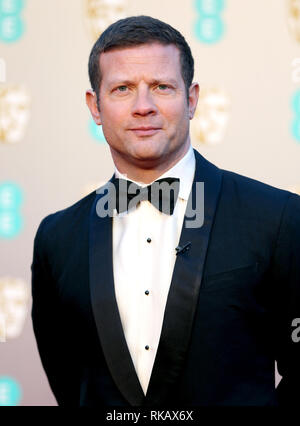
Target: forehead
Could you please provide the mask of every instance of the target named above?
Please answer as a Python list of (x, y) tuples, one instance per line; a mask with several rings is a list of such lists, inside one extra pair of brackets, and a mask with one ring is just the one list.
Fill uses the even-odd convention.
[(130, 47), (113, 49), (103, 53), (100, 56), (100, 65), (102, 80), (109, 80), (114, 79), (119, 76), (132, 77), (139, 76), (141, 73), (146, 74), (151, 74), (155, 73), (156, 77), (168, 75), (179, 78), (181, 74), (180, 57), (180, 50), (173, 44), (164, 45), (157, 43), (151, 43)]

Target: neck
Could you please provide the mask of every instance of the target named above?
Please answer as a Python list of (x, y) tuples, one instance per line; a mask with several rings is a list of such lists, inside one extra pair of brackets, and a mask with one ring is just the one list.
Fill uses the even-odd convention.
[(179, 152), (178, 152), (177, 156), (170, 158), (170, 156), (166, 158), (166, 161), (162, 162), (161, 159), (159, 163), (156, 161), (151, 163), (147, 161), (147, 165), (143, 164), (142, 165), (125, 162), (123, 158), (119, 158), (116, 154), (112, 152), (113, 160), (119, 172), (127, 176), (128, 179), (146, 184), (148, 184), (154, 181), (171, 168), (178, 162), (182, 159), (187, 152), (191, 144), (188, 144), (182, 148), (185, 148)]

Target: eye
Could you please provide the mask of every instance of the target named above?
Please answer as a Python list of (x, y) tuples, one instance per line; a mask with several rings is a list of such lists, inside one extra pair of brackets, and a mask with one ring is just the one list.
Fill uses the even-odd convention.
[(127, 86), (126, 85), (122, 85), (118, 87), (117, 86), (117, 91), (124, 92), (127, 90)]
[(165, 90), (169, 88), (169, 86), (165, 84), (159, 84), (158, 87), (159, 89), (164, 91)]

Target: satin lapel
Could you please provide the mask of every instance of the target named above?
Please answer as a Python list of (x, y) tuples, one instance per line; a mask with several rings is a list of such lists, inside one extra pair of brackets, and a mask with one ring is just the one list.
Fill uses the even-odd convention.
[(184, 223), (188, 216), (185, 216), (179, 244), (181, 246), (191, 241), (190, 250), (177, 255), (165, 311), (161, 335), (152, 374), (144, 404), (151, 406), (163, 403), (174, 385), (181, 371), (189, 345), (195, 311), (198, 301), (198, 297), (210, 234), (221, 186), (222, 176), (221, 170), (203, 158), (198, 152), (194, 150), (196, 161), (196, 169), (191, 194), (195, 201), (196, 182), (204, 182), (204, 224), (198, 228), (187, 228)]
[(97, 215), (96, 208), (97, 203), (101, 196), (97, 194), (91, 210), (89, 236), (89, 262), (90, 282), (91, 302), (96, 325), (102, 348), (109, 370), (117, 386), (124, 397), (131, 405), (136, 406), (142, 405), (144, 394), (139, 382), (127, 345), (123, 330), (115, 296), (112, 257), (113, 253), (112, 248), (112, 218), (108, 216), (101, 218)]

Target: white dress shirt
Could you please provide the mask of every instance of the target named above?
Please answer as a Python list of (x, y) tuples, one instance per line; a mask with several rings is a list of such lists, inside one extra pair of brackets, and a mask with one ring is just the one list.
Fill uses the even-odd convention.
[[(113, 223), (113, 268), (115, 292), (121, 320), (127, 344), (134, 366), (142, 388), (146, 396), (160, 338), (166, 303), (171, 282), (176, 256), (175, 246), (178, 247), (185, 212), (195, 172), (195, 157), (191, 144), (185, 156), (170, 169), (156, 179), (172, 176), (180, 179), (179, 192), (173, 215), (169, 215), (161, 212), (147, 200), (138, 203), (137, 208), (121, 214), (114, 210)], [(126, 179), (126, 175), (121, 174), (115, 167), (115, 177)], [(135, 182), (141, 186), (147, 185)]]

